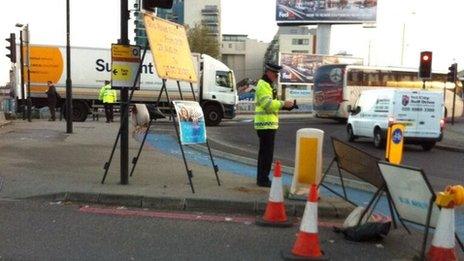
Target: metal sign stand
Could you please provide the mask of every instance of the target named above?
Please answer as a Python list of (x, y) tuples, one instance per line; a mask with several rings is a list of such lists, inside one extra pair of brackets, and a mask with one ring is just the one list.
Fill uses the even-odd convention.
[[(171, 101), (168, 94), (166, 86), (166, 79), (163, 79), (163, 84), (157, 99), (156, 105), (159, 107), (162, 94), (165, 93), (167, 101), (170, 107), (170, 117), (172, 120), (176, 133), (179, 146), (181, 150), (182, 155), (192, 193), (196, 193), (195, 192), (192, 181), (193, 174), (191, 168), (190, 170), (186, 159), (185, 154), (180, 138), (180, 134), (176, 124), (175, 117), (175, 110)], [(108, 161), (104, 165), (105, 172), (101, 182), (103, 185), (106, 178), (117, 144), (122, 133), (122, 125), (119, 130)], [(130, 176), (132, 176), (144, 145), (153, 119), (150, 119), (148, 127), (138, 151), (137, 156), (133, 158), (132, 163), (132, 168), (130, 172)], [(129, 99), (128, 97), (127, 105), (131, 102), (136, 85), (141, 73), (142, 65), (144, 59), (148, 48), (147, 42), (145, 45), (143, 54), (139, 64), (138, 70)], [(218, 185), (219, 187), (221, 184), (218, 175), (219, 168), (215, 163), (211, 151), (208, 140), (206, 138), (206, 145), (207, 145), (210, 158), (215, 174)], [(121, 112), (122, 117), (128, 117), (128, 110), (129, 106), (125, 106), (128, 109)], [(183, 97), (179, 81), (177, 81), (178, 90), (181, 98), (183, 101)], [(196, 101), (195, 95), (192, 83), (190, 83), (190, 87), (194, 100)]]
[[(125, 121), (129, 114), (128, 112), (129, 108), (129, 103), (130, 105), (135, 89), (136, 85), (141, 74), (142, 64), (146, 54), (147, 49), (145, 46), (143, 54), (138, 67), (137, 74), (132, 87), (126, 106), (122, 106), (121, 117), (121, 122)], [(102, 179), (101, 184), (104, 184), (107, 174), (113, 158), (115, 150), (123, 131), (124, 124), (121, 124), (117, 134), (116, 140), (115, 141), (108, 161), (106, 162), (105, 163), (103, 168), (105, 171)]]
[[(193, 175), (193, 171), (189, 168), (187, 160), (185, 154), (183, 146), (180, 139), (180, 133), (178, 127), (176, 123), (175, 116), (176, 116), (174, 107), (172, 102), (169, 97), (166, 86), (166, 79), (163, 79), (163, 84), (157, 99), (156, 105), (159, 107), (160, 100), (163, 93), (163, 91), (169, 104), (170, 112), (170, 117), (176, 132), (177, 139), (181, 152), (190, 186), (193, 194), (195, 192), (192, 181)], [(130, 176), (132, 176), (134, 170), (137, 163), (148, 134), (150, 125), (144, 135), (142, 142), (139, 149), (138, 155), (134, 158), (132, 162), (133, 164)], [(215, 174), (216, 179), (219, 187), (221, 185), (220, 180), (218, 176), (218, 172), (219, 170), (217, 165), (215, 164), (208, 141), (206, 139), (206, 145), (207, 145), (210, 158)], [(183, 99), (183, 95), (180, 87), (180, 83), (181, 82), (177, 81), (178, 90), (182, 101)], [(191, 90), (195, 101), (196, 101), (195, 95), (192, 83), (190, 83)]]

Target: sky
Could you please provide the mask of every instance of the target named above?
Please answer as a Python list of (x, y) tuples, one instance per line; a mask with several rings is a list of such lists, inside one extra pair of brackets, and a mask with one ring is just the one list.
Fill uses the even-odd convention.
[[(464, 7), (464, 0), (378, 0), (377, 19), (376, 28), (365, 28), (361, 25), (333, 25), (331, 31), (330, 54), (345, 52), (364, 59), (366, 64), (384, 66), (418, 67), (420, 51), (433, 51), (433, 70), (445, 72), (451, 63), (464, 64), (464, 36), (459, 18)], [(15, 27), (16, 23), (29, 24), (31, 44), (66, 45), (66, 0), (9, 0), (2, 2), (0, 10), (0, 35), (5, 39), (13, 32), (19, 37), (19, 28)], [(108, 47), (120, 37), (120, 0), (70, 0), (71, 12), (71, 46)], [(275, 0), (221, 0), (222, 22), (222, 34), (246, 34), (251, 38), (266, 42), (271, 41), (278, 28), (275, 19)], [(4, 47), (0, 49), (0, 85), (4, 85), (8, 80), (9, 61), (6, 55), (7, 42), (3, 40)], [(129, 38), (133, 39), (131, 26)], [(133, 0), (129, 0), (129, 8), (131, 8)], [(401, 59), (401, 48), (405, 51)], [(128, 24), (133, 25), (132, 20)]]

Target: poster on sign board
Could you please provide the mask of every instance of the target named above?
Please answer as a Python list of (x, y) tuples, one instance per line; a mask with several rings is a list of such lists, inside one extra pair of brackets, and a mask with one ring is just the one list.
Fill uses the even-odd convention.
[(427, 225), (427, 215), (431, 201), (433, 205), (430, 226), (435, 227), (437, 222), (439, 211), (438, 207), (433, 203), (434, 193), (422, 170), (415, 168), (399, 165), (395, 165), (390, 163), (381, 161), (378, 164), (381, 174), (385, 181), (396, 209), (401, 219), (414, 223), (425, 226)]
[(204, 117), (202, 109), (198, 102), (192, 101), (173, 101), (177, 115), (180, 134), (179, 132), (181, 143), (184, 144), (201, 144), (206, 143), (206, 129)]

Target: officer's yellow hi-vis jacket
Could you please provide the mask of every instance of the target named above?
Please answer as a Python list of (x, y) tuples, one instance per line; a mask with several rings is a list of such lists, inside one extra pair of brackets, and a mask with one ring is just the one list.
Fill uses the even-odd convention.
[(116, 90), (111, 89), (111, 85), (107, 84), (100, 89), (99, 95), (99, 99), (105, 103), (115, 103), (117, 100), (117, 94)]
[(278, 113), (283, 106), (285, 102), (275, 99), (274, 100), (273, 89), (269, 83), (262, 79), (261, 78), (258, 82), (255, 94), (255, 107), (254, 124), (254, 128), (258, 130), (269, 129), (278, 129), (279, 122)]

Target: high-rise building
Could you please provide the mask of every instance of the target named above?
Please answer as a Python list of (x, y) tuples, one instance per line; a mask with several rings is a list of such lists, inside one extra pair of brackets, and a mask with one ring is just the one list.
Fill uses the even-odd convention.
[[(221, 29), (221, 9), (220, 0), (174, 0), (172, 9), (162, 9), (158, 8), (156, 11), (158, 17), (180, 24), (186, 25), (188, 27), (193, 27), (196, 25), (201, 25), (207, 27), (209, 30), (211, 35), (217, 38), (220, 43)], [(141, 45), (145, 42), (146, 38), (145, 30), (140, 13), (141, 0), (134, 0), (135, 18), (134, 25), (135, 23), (135, 43)]]

